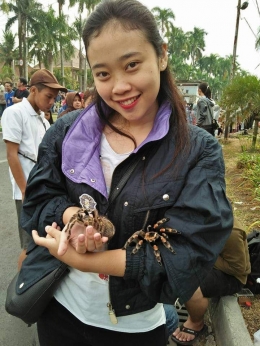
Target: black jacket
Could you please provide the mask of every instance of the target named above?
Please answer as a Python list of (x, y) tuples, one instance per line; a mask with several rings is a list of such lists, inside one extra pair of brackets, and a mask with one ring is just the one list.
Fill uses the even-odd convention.
[[(174, 147), (174, 139), (170, 132), (161, 139), (146, 144), (119, 165), (114, 171), (111, 189), (115, 187), (132, 161), (138, 159), (139, 164), (119, 195), (109, 208), (107, 198), (89, 184), (76, 182), (64, 175), (61, 170), (62, 156), (66, 155), (62, 148), (63, 140), (69, 128), (79, 113), (73, 112), (59, 119), (47, 132), (40, 146), (38, 160), (29, 177), (22, 213), (22, 227), (30, 234), (32, 229), (37, 229), (40, 235), (45, 236), (44, 227), (55, 221), (63, 228), (62, 217), (64, 210), (70, 206), (79, 205), (79, 196), (84, 193), (91, 195), (96, 202), (100, 214), (106, 214), (116, 227), (116, 233), (109, 244), (109, 249), (122, 248), (128, 238), (146, 225), (153, 224), (165, 216), (171, 219), (165, 226), (177, 229), (182, 234), (169, 237), (169, 241), (175, 250), (176, 256), (158, 242), (158, 246), (162, 256), (163, 266), (158, 265), (151, 245), (146, 243), (135, 255), (131, 254), (133, 247), (127, 248), (126, 270), (123, 278), (111, 276), (109, 281), (111, 301), (117, 316), (129, 315), (150, 309), (158, 302), (173, 303), (178, 297), (181, 303), (187, 301), (198, 287), (215, 261), (231, 231), (233, 222), (231, 207), (225, 195), (224, 166), (220, 144), (206, 132), (194, 126), (190, 126), (191, 147), (187, 158), (178, 157), (177, 163), (156, 178), (157, 173), (170, 164)], [(24, 262), (20, 277), (24, 290), (44, 275), (59, 265), (59, 261), (51, 256), (45, 248), (36, 246), (32, 243), (27, 252), (32, 252)], [(86, 151), (91, 151), (94, 139), (86, 139), (84, 143)], [(76, 121), (80, 123), (85, 116), (83, 111)], [(85, 130), (84, 136), (89, 136)], [(84, 150), (79, 146), (82, 151), (84, 157)]]

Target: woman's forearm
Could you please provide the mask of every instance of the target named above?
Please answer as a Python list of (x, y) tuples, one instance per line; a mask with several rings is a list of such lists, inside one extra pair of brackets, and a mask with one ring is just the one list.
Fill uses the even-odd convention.
[(126, 251), (120, 249), (116, 250), (112, 250), (101, 252), (91, 252), (84, 254), (80, 254), (75, 251), (75, 249), (70, 246), (67, 251), (63, 256), (55, 256), (60, 260), (64, 262), (70, 266), (81, 271), (86, 272), (100, 273), (110, 275), (116, 276), (123, 277), (125, 272), (126, 258)]

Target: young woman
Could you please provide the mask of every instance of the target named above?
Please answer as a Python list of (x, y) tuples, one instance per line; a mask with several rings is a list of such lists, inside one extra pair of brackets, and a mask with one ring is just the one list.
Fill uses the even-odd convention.
[(62, 111), (58, 117), (59, 118), (68, 113), (75, 110), (81, 109), (83, 108), (82, 101), (80, 94), (77, 92), (68, 92), (66, 96), (66, 100), (67, 108), (63, 112)]
[[(26, 261), (21, 274), (26, 285), (28, 276), (36, 280), (58, 266), (61, 260), (69, 265), (70, 271), (56, 292), (54, 298), (37, 323), (39, 337), (41, 346), (64, 345), (82, 345), (86, 346), (117, 345), (164, 346), (166, 342), (165, 315), (162, 303), (173, 303), (178, 299), (182, 304), (191, 297), (213, 265), (231, 230), (233, 221), (231, 208), (225, 194), (224, 167), (221, 149), (218, 143), (211, 135), (197, 127), (187, 125), (184, 106), (168, 66), (167, 46), (161, 39), (153, 16), (147, 8), (135, 0), (102, 1), (88, 18), (83, 35), (88, 61), (92, 71), (97, 92), (94, 104), (86, 108), (80, 115), (72, 113), (56, 122), (47, 133), (40, 148), (38, 161), (30, 175), (23, 207), (22, 225), (29, 233), (33, 232), (35, 243), (30, 249), (30, 266)], [(115, 225), (115, 234), (104, 249), (105, 238), (91, 225), (86, 227), (77, 222), (68, 233), (67, 225), (82, 206), (89, 212), (97, 208), (99, 215), (104, 215)], [(124, 183), (122, 183), (133, 164), (137, 165)], [(140, 229), (139, 235), (125, 245), (129, 238)], [(165, 228), (168, 233), (175, 229), (168, 237), (162, 235)], [(37, 265), (37, 278), (32, 271)], [(118, 196), (112, 200), (116, 190)]]
[(197, 103), (197, 126), (198, 126), (204, 129), (210, 133), (214, 136), (215, 136), (215, 128), (214, 130), (213, 125), (214, 113), (213, 108), (215, 104), (213, 100), (211, 98), (211, 90), (208, 84), (204, 82), (199, 85), (198, 89), (198, 93), (200, 97)]
[(51, 126), (52, 125), (54, 124), (53, 115), (52, 117), (52, 112), (50, 109), (48, 112), (47, 110), (44, 114), (46, 120), (47, 119)]

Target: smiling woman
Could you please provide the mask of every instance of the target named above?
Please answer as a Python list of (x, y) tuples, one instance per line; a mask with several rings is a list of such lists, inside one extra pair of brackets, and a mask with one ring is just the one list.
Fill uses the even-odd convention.
[[(107, 0), (100, 3), (87, 19), (83, 35), (88, 61), (93, 73), (95, 85), (95, 94), (93, 103), (80, 113), (76, 111), (67, 114), (56, 122), (46, 134), (41, 146), (38, 161), (31, 173), (26, 192), (22, 215), (22, 224), (28, 233), (33, 231), (33, 238), (40, 247), (34, 247), (23, 264), (22, 273), (25, 283), (29, 277), (34, 277), (34, 266), (41, 267), (37, 272), (37, 278), (52, 270), (62, 261), (70, 266), (70, 271), (56, 292), (54, 298), (37, 323), (39, 337), (41, 346), (55, 346), (60, 343), (64, 346), (77, 345), (99, 346), (104, 345), (120, 345), (165, 346), (167, 341), (163, 303), (174, 303), (178, 298), (182, 303), (188, 300), (203, 280), (223, 246), (232, 228), (232, 211), (225, 194), (224, 167), (221, 148), (215, 138), (202, 129), (187, 124), (184, 104), (168, 66), (167, 47), (159, 34), (155, 19), (149, 10), (136, 0)], [(106, 217), (115, 229), (115, 235), (106, 243), (108, 239), (98, 232)]]

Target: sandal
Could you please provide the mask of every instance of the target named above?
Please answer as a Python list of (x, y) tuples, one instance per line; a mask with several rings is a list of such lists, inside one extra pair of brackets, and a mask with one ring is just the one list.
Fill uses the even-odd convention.
[(203, 334), (207, 327), (204, 323), (204, 325), (200, 331), (196, 331), (192, 329), (188, 328), (185, 327), (183, 323), (179, 328), (180, 328), (180, 331), (186, 333), (190, 334), (194, 336), (194, 339), (189, 341), (181, 341), (174, 336), (172, 334), (171, 338), (173, 342), (174, 341), (177, 345), (192, 345), (201, 334)]

